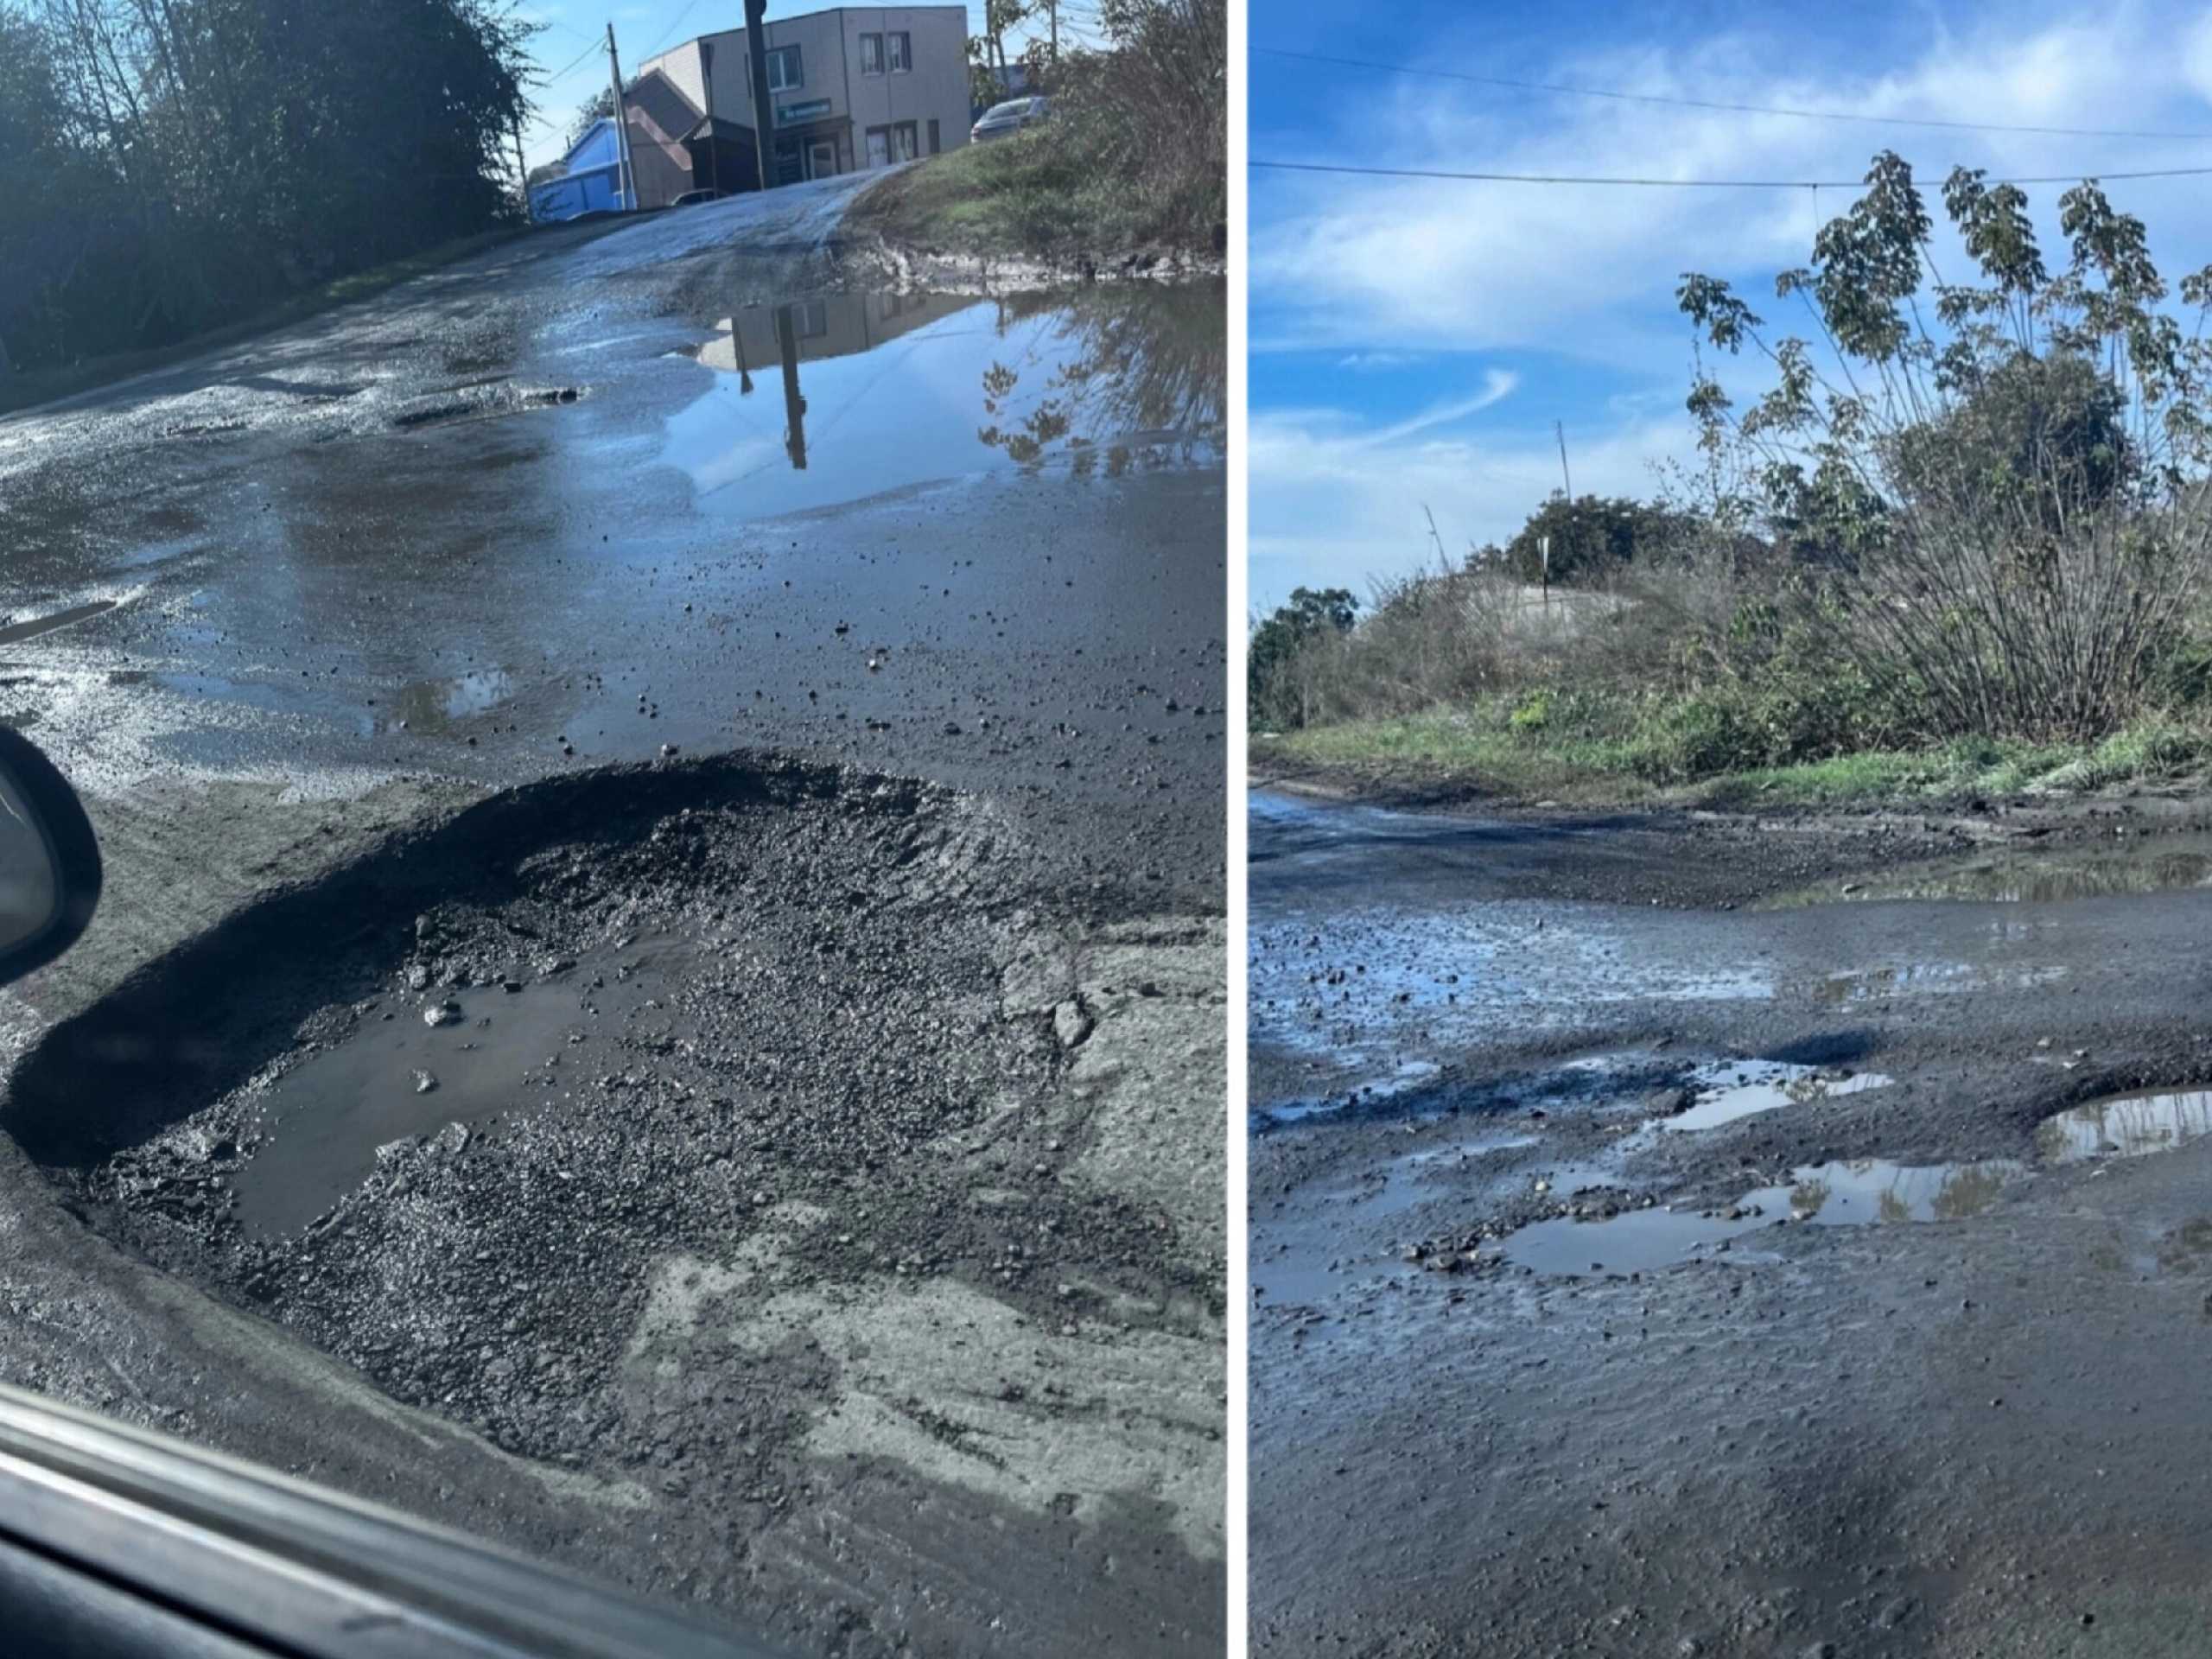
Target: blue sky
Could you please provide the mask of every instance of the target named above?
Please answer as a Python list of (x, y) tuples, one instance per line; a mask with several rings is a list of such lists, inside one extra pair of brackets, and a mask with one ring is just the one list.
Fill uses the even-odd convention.
[[(550, 79), (537, 94), (539, 116), (524, 132), (524, 155), (532, 168), (564, 153), (566, 131), (576, 109), (609, 80), (603, 37), (611, 21), (626, 77), (633, 73), (639, 62), (697, 35), (744, 27), (743, 0), (526, 0), (516, 9), (519, 16), (545, 26), (532, 45), (537, 64)], [(1062, 0), (1061, 42), (1096, 37), (1095, 0)], [(772, 0), (766, 11), (769, 20), (829, 9), (821, 0)], [(1046, 26), (1041, 21), (1008, 34), (1006, 45), (1010, 58)], [(981, 0), (968, 4), (970, 35), (982, 32)]]
[[(1254, 170), (1250, 176), (1250, 598), (1263, 611), (1300, 584), (1351, 587), (1435, 559), (1424, 506), (1452, 552), (1509, 535), (1560, 480), (1554, 421), (1563, 423), (1575, 492), (1651, 495), (1654, 462), (1692, 454), (1684, 412), (1691, 344), (1672, 292), (1685, 269), (1726, 276), (1774, 322), (1773, 273), (1807, 262), (1815, 223), (1846, 207), (1849, 192), (1673, 190), (1363, 179)], [(2202, 6), (1876, 3), (1861, 8), (1771, 3), (1401, 3), (1365, 9), (1255, 0), (1249, 20), (1251, 158), (1502, 172), (1642, 176), (1853, 180), (1884, 146), (1910, 159), (1940, 219), (1939, 181), (1954, 163), (1987, 167), (1993, 175), (2068, 175), (2212, 164), (2212, 16)], [(1266, 48), (1666, 97), (1928, 120), (2195, 134), (2195, 138), (2062, 137), (1864, 124), (1497, 88), (1274, 58)], [(2143, 218), (2169, 279), (2212, 261), (2212, 179), (2109, 182), (2114, 204)], [(2047, 259), (2063, 264), (2052, 186), (2030, 188)]]

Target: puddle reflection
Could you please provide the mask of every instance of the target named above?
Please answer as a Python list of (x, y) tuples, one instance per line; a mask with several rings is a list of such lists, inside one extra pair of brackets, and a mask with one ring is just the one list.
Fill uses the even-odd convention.
[(2062, 1165), (2106, 1156), (2134, 1156), (2171, 1149), (2212, 1132), (2212, 1091), (2145, 1091), (2110, 1097), (2074, 1108), (2045, 1120), (2037, 1131), (2037, 1151), (2045, 1162)]
[[(1225, 348), (1219, 290), (1209, 286), (1111, 294), (1033, 295), (988, 300), (966, 296), (828, 294), (779, 306), (738, 308), (695, 353), (719, 383), (670, 421), (660, 459), (689, 474), (701, 508), (765, 518), (994, 470), (1063, 462), (1075, 476), (1122, 476), (1135, 468), (1218, 461), (1224, 444)], [(760, 381), (772, 373), (781, 397), (765, 396)]]
[(1821, 1068), (1782, 1062), (1719, 1062), (1700, 1066), (1691, 1075), (1691, 1085), (1698, 1089), (1700, 1098), (1687, 1110), (1659, 1121), (1658, 1127), (1668, 1131), (1693, 1131), (1709, 1128), (1785, 1106), (1841, 1096), (1889, 1084), (1891, 1077), (1873, 1072), (1840, 1076)]
[(1915, 1166), (1869, 1159), (1804, 1166), (1794, 1171), (1791, 1184), (1754, 1190), (1726, 1211), (1707, 1215), (1661, 1209), (1632, 1211), (1600, 1221), (1560, 1217), (1532, 1224), (1509, 1236), (1503, 1247), (1506, 1261), (1539, 1274), (1614, 1276), (1654, 1271), (1732, 1246), (1737, 1239), (1780, 1224), (1842, 1226), (1961, 1220), (1984, 1213), (2005, 1190), (2030, 1173), (2026, 1166), (2010, 1160)]

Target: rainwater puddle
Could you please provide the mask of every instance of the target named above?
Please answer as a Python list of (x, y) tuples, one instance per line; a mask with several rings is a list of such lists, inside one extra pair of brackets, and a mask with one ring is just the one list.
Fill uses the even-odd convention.
[(1665, 1131), (1692, 1131), (1713, 1128), (1751, 1116), (1815, 1100), (1846, 1096), (1888, 1084), (1892, 1079), (1879, 1073), (1860, 1073), (1840, 1077), (1821, 1068), (1772, 1061), (1739, 1062), (1726, 1061), (1700, 1065), (1690, 1074), (1689, 1084), (1700, 1096), (1688, 1110), (1657, 1122), (1657, 1127)]
[(1840, 1006), (1903, 995), (1940, 995), (1996, 988), (2026, 988), (2064, 980), (2069, 971), (2063, 963), (1998, 967), (1960, 962), (1929, 961), (1828, 976), (1809, 988), (1815, 1001)]
[(2128, 1157), (2170, 1150), (2212, 1132), (2212, 1091), (2152, 1092), (2144, 1091), (2092, 1102), (2051, 1116), (2038, 1127), (2036, 1138), (2038, 1154), (2047, 1164), (2065, 1165), (2102, 1157)]
[(401, 688), (394, 701), (391, 722), (404, 721), (408, 730), (435, 733), (501, 706), (513, 695), (511, 676), (502, 669), (471, 671), (448, 680), (412, 682)]
[(10, 623), (0, 628), (0, 645), (15, 644), (84, 620), (113, 608), (118, 601), (112, 600), (101, 600), (78, 606), (45, 617)]
[[(599, 1077), (622, 1071), (619, 1037), (667, 1035), (677, 1016), (664, 1005), (668, 989), (683, 972), (683, 948), (664, 941), (639, 941), (508, 991), (499, 985), (430, 992), (423, 1002), (390, 997), (342, 1041), (295, 1066), (270, 1090), (264, 1110), (269, 1135), (235, 1177), (238, 1220), (253, 1235), (283, 1235), (302, 1228), (371, 1174), (380, 1146), (406, 1137), (431, 1135), (456, 1122), (475, 1128), (495, 1116), (528, 1109), (544, 1101), (598, 1086)], [(459, 1019), (433, 1027), (423, 1014), (445, 1001), (459, 1007)], [(428, 1091), (418, 1089), (418, 1073), (435, 1080)]]
[(1401, 1063), (1393, 1077), (1358, 1084), (1340, 1092), (1287, 1101), (1255, 1110), (1250, 1116), (1253, 1128), (1262, 1129), (1313, 1117), (1350, 1112), (1386, 1101), (1408, 1091), (1437, 1075), (1441, 1068), (1433, 1061), (1410, 1059)]
[(2132, 837), (2099, 845), (2018, 849), (1910, 866), (1840, 886), (1831, 884), (1794, 891), (1762, 902), (1758, 909), (1782, 909), (1829, 903), (1894, 900), (2037, 903), (2212, 887), (2212, 833), (2190, 832), (2164, 836)]
[(668, 422), (659, 460), (687, 474), (702, 511), (760, 518), (836, 505), (880, 494), (992, 472), (1050, 465), (1088, 478), (1196, 461), (1217, 465), (1223, 449), (1225, 350), (1218, 289), (1211, 285), (1141, 289), (1017, 296), (992, 299), (943, 295), (824, 294), (780, 306), (745, 308), (719, 321), (695, 359), (715, 372), (715, 384)]
[(1982, 1213), (2006, 1187), (2028, 1176), (2028, 1166), (2009, 1160), (1916, 1166), (1872, 1160), (1801, 1166), (1789, 1185), (1756, 1189), (1726, 1211), (1709, 1215), (1656, 1208), (1592, 1221), (1560, 1217), (1532, 1224), (1509, 1236), (1503, 1245), (1505, 1260), (1539, 1274), (1619, 1275), (1654, 1271), (1732, 1248), (1734, 1242), (1758, 1230), (1787, 1224), (1842, 1226), (1964, 1219)]

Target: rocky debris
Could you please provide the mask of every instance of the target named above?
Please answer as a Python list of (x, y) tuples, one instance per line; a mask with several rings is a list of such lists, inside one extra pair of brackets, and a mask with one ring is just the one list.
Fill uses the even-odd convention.
[[(722, 1265), (784, 1236), (772, 1281), (850, 1296), (952, 1279), (981, 1284), (1045, 1332), (1071, 1323), (1103, 1351), (1139, 1331), (1217, 1333), (1224, 1270), (1216, 1244), (1197, 1248), (1154, 1198), (1073, 1175), (1067, 1125), (1096, 1121), (1095, 1100), (1071, 1118), (1030, 1109), (1065, 1086), (1066, 1043), (1094, 1043), (1113, 1000), (1092, 1007), (1064, 980), (1027, 1007), (1003, 1007), (1002, 981), (1019, 950), (1056, 958), (1076, 925), (1057, 874), (1021, 862), (1002, 825), (943, 791), (797, 767), (715, 791), (658, 763), (596, 790), (593, 811), (521, 815), (513, 847), (470, 849), (455, 868), (503, 872), (484, 897), (463, 891), (422, 912), (404, 966), (368, 940), (344, 952), (267, 963), (276, 983), (323, 983), (350, 1019), (359, 992), (419, 965), (479, 986), (505, 984), (518, 958), (578, 996), (620, 980), (642, 942), (681, 940), (694, 965), (656, 996), (650, 1027), (601, 1031), (517, 1077), (515, 1109), (386, 1143), (369, 1179), (301, 1234), (263, 1240), (229, 1221), (227, 1198), (172, 1185), (121, 1205), (117, 1224), (156, 1262), (241, 1297), (404, 1402), (461, 1421), (518, 1457), (620, 1478), (639, 1468), (734, 1516), (767, 1516), (804, 1484), (806, 1426), (841, 1386), (836, 1371), (800, 1344), (689, 1361), (679, 1385), (626, 1362), (641, 1287), (675, 1251)], [(190, 1133), (231, 1136), (252, 1122), (276, 1065), (186, 1120)], [(133, 1147), (96, 1178), (118, 1192), (148, 1160)], [(1186, 1165), (1219, 1145), (1198, 1111)], [(721, 1319), (741, 1329), (751, 1305), (734, 1287)]]
[(1095, 1030), (1096, 1021), (1078, 996), (1059, 1002), (1053, 1010), (1053, 1023), (1056, 1038), (1063, 1048), (1072, 1050), (1081, 1046)]
[(417, 1069), (412, 1072), (412, 1082), (413, 1092), (418, 1095), (427, 1094), (436, 1090), (439, 1085), (436, 1077), (429, 1071)]
[(457, 1002), (448, 1000), (427, 1006), (423, 1012), (423, 1018), (425, 1024), (434, 1027), (457, 1023), (464, 1017), (462, 1010)]

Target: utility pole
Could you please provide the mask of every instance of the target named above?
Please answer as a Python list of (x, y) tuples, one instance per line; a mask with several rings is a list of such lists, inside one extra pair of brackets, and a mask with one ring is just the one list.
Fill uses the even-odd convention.
[(513, 137), (518, 171), (518, 186), (524, 213), (526, 220), (532, 218), (529, 192), (528, 169), (524, 149), (522, 124), (518, 118), (513, 126)]
[(1563, 435), (1563, 423), (1554, 420), (1555, 430), (1562, 466), (1562, 477), (1566, 499), (1572, 500), (1571, 478), (1568, 473), (1567, 452)]
[(765, 35), (766, 0), (745, 0), (746, 29), (754, 111), (754, 122), (760, 190), (773, 188), (774, 114), (768, 79)]
[(720, 195), (718, 140), (715, 131), (713, 96), (713, 44), (710, 39), (703, 39), (698, 43), (701, 60), (710, 187)]
[(635, 211), (638, 206), (627, 129), (626, 117), (613, 27), (610, 21), (607, 31), (607, 44), (609, 59), (613, 116), (618, 142), (618, 178), (625, 212)]
[(1433, 539), (1439, 555), (1440, 569), (1448, 569), (1449, 560), (1433, 518), (1433, 510), (1424, 502), (1423, 506)]
[(1048, 0), (1048, 11), (1050, 22), (1050, 60), (1056, 72), (1058, 66), (1058, 0)]

